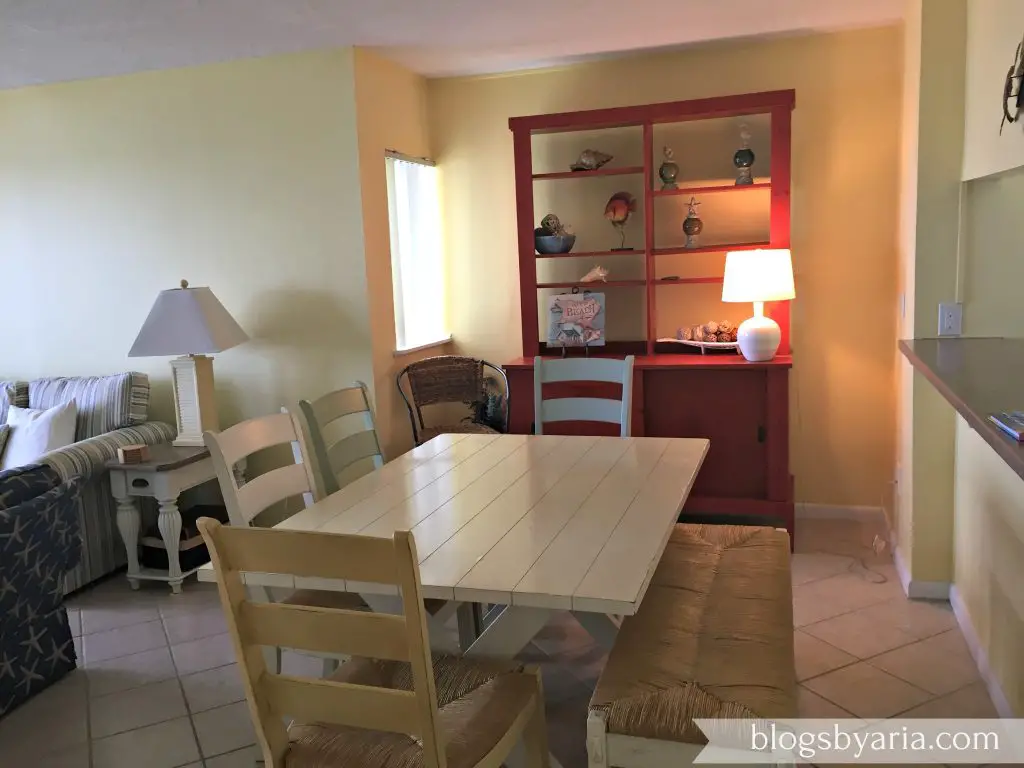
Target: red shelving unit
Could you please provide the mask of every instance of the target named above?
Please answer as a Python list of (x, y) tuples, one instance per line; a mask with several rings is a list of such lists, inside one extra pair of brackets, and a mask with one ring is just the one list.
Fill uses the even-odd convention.
[[(633, 431), (636, 436), (709, 437), (712, 446), (683, 513), (708, 515), (738, 515), (793, 529), (793, 478), (789, 471), (789, 427), (790, 311), (788, 301), (769, 304), (765, 309), (783, 329), (778, 357), (766, 363), (749, 363), (737, 354), (688, 354), (685, 347), (657, 342), (658, 287), (677, 286), (672, 301), (686, 301), (686, 289), (722, 283), (721, 273), (667, 280), (655, 272), (658, 257), (686, 254), (709, 254), (753, 248), (788, 248), (790, 244), (791, 122), (796, 92), (787, 90), (684, 101), (510, 118), (514, 157), (523, 356), (506, 364), (510, 390), (510, 430), (524, 434), (533, 430), (533, 356), (550, 352), (541, 342), (538, 318), (538, 289), (555, 288), (645, 287), (645, 339), (613, 341), (591, 351), (591, 355), (635, 354)], [(625, 251), (589, 251), (538, 256), (534, 248), (534, 183), (542, 180), (577, 179), (584, 186), (589, 176), (643, 175), (643, 247)], [(668, 124), (757, 115), (770, 119), (770, 177), (748, 185), (706, 183), (719, 176), (705, 176), (672, 190), (662, 190), (656, 173), (661, 160), (655, 145), (655, 128)], [(768, 192), (767, 238), (753, 242), (704, 245), (691, 249), (654, 243), (659, 215), (655, 208), (688, 195), (708, 195), (725, 198), (715, 205), (752, 200), (744, 195), (753, 191)], [(643, 165), (600, 168), (594, 171), (534, 173), (533, 138), (546, 133), (582, 133), (576, 152), (591, 146), (595, 130), (636, 127), (642, 143)], [(593, 283), (573, 281), (538, 282), (537, 269), (539, 259), (611, 257), (623, 255), (643, 258), (643, 278)], [(580, 395), (579, 385), (554, 385), (553, 396)], [(558, 186), (556, 194), (571, 194), (581, 186)], [(602, 394), (586, 384), (589, 396), (617, 396), (612, 390)], [(702, 150), (688, 146), (680, 148), (691, 157)], [(595, 425), (583, 425), (585, 432), (596, 433)]]

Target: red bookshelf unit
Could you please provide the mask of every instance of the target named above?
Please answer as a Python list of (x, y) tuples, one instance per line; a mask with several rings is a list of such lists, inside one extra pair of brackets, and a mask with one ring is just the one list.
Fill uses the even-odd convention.
[[(511, 394), (510, 431), (533, 432), (533, 356), (562, 354), (561, 348), (546, 348), (542, 314), (548, 295), (576, 290), (602, 291), (606, 296), (606, 345), (589, 349), (591, 356), (636, 355), (633, 398), (633, 434), (639, 436), (707, 437), (712, 446), (683, 513), (690, 519), (722, 518), (785, 526), (794, 535), (793, 479), (789, 466), (789, 371), (791, 366), (789, 301), (766, 304), (766, 312), (778, 322), (783, 333), (778, 355), (768, 363), (751, 363), (732, 353), (705, 354), (663, 339), (676, 336), (674, 327), (724, 319), (740, 321), (753, 314), (750, 306), (720, 303), (724, 255), (729, 250), (790, 247), (790, 181), (791, 118), (796, 92), (789, 90), (685, 101), (510, 118), (509, 127), (513, 135), (523, 355), (505, 364)], [(542, 256), (534, 250), (534, 230), (544, 215), (553, 212), (575, 229), (580, 250)], [(639, 204), (628, 225), (626, 250), (616, 249), (618, 237), (603, 218), (604, 198), (619, 189), (631, 192)], [(755, 157), (753, 184), (737, 185), (732, 161), (741, 123), (750, 126)], [(700, 214), (706, 228), (697, 247), (686, 248), (681, 226), (690, 197), (707, 204)], [(618, 397), (615, 384), (552, 384), (547, 396)], [(612, 152), (608, 164), (590, 172), (565, 170), (584, 148)], [(679, 169), (676, 188), (664, 189), (658, 175), (663, 146), (672, 146)], [(564, 433), (617, 434), (617, 427), (592, 423), (562, 423)], [(582, 283), (580, 277), (597, 263), (609, 269), (608, 282)]]

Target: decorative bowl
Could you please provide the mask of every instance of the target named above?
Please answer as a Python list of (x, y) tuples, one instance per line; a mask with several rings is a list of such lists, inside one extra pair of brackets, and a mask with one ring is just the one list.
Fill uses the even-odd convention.
[(565, 235), (535, 235), (535, 249), (540, 254), (562, 254), (570, 252), (575, 243), (576, 236), (572, 234)]

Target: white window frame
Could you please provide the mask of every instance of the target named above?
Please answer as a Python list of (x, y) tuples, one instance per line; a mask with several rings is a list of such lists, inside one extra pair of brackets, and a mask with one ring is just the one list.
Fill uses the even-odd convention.
[(442, 344), (451, 340), (446, 321), (444, 252), (440, 206), (440, 185), (435, 162), (426, 158), (414, 158), (390, 150), (385, 152), (394, 308), (395, 312), (396, 354), (402, 354)]

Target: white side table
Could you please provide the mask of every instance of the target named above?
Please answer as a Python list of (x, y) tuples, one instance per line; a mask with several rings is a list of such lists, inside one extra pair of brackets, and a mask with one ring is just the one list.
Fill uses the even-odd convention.
[[(105, 464), (109, 470), (112, 493), (117, 502), (117, 526), (126, 547), (128, 562), (127, 577), (132, 588), (138, 590), (141, 580), (161, 581), (169, 584), (174, 594), (180, 593), (183, 579), (199, 570), (195, 567), (183, 573), (180, 567), (179, 550), (182, 523), (177, 501), (180, 493), (215, 478), (215, 470), (208, 450), (204, 447), (174, 447), (169, 442), (150, 447), (151, 459), (145, 463), (126, 465), (113, 460)], [(166, 571), (139, 567), (138, 548), (141, 519), (138, 497), (154, 498), (159, 504), (158, 528), (166, 550), (169, 566)]]

